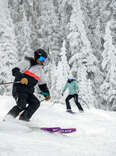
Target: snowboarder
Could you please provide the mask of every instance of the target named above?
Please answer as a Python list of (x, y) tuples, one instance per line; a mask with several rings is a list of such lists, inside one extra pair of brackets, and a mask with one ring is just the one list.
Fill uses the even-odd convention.
[(82, 107), (78, 101), (78, 92), (77, 94), (78, 90), (78, 86), (76, 80), (72, 78), (68, 78), (68, 79), (63, 89), (62, 94), (63, 97), (63, 93), (64, 93), (68, 87), (69, 91), (69, 94), (66, 99), (65, 102), (66, 100), (66, 106), (67, 112), (72, 112), (71, 107), (69, 101), (70, 99), (74, 98), (75, 103), (78, 108), (80, 112), (84, 112), (83, 108)]
[(42, 95), (44, 95), (46, 101), (50, 99), (50, 94), (47, 85), (45, 81), (45, 75), (43, 69), (44, 62), (45, 62), (47, 58), (47, 54), (43, 49), (39, 49), (34, 52), (34, 58), (29, 57), (25, 57), (25, 59), (19, 66), (12, 69), (12, 74), (15, 78), (13, 86), (12, 94), (16, 101), (16, 105), (9, 111), (7, 115), (10, 115), (15, 118), (20, 114), (22, 114), (19, 116), (19, 120), (29, 121), (32, 116), (38, 108), (40, 106), (40, 102), (34, 94), (34, 88), (37, 83), (38, 83)]

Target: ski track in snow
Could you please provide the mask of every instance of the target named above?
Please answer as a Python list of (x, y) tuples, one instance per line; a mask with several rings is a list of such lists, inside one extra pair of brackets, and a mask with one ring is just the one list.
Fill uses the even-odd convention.
[(48, 156), (46, 155), (55, 156), (112, 156), (116, 156), (116, 112), (111, 112), (100, 110), (93, 109), (89, 110), (85, 109), (85, 113), (79, 113), (77, 108), (73, 104), (72, 106), (73, 110), (77, 112), (76, 114), (70, 114), (65, 111), (65, 105), (58, 104), (54, 104), (50, 102), (42, 102), (40, 107), (37, 111), (32, 118), (30, 123), (26, 124), (35, 125), (41, 127), (50, 127), (59, 126), (63, 128), (75, 127), (77, 128), (77, 132), (69, 134), (62, 134), (56, 133), (52, 134), (40, 130), (36, 131), (32, 131), (24, 122), (17, 120), (4, 122), (2, 121), (3, 117), (11, 107), (15, 104), (14, 100), (10, 97), (0, 96), (0, 113), (1, 117), (0, 126), (0, 156), (40, 156)]

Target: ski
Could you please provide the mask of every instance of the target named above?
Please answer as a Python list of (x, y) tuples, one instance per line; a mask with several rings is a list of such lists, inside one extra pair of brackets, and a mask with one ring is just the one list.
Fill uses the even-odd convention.
[(59, 132), (62, 133), (71, 133), (76, 132), (76, 128), (61, 128)]
[(29, 127), (32, 131), (35, 130), (33, 131), (39, 130), (48, 131), (46, 132), (55, 133), (55, 132), (62, 133), (71, 133), (76, 132), (76, 128), (68, 128), (54, 127)]
[(59, 127), (43, 127), (39, 129), (50, 132), (59, 132), (61, 128)]
[[(17, 124), (28, 127), (31, 131), (41, 131), (39, 130), (45, 131), (51, 133), (56, 133), (54, 132), (58, 133), (56, 132), (61, 133), (71, 133), (76, 132), (76, 128), (68, 128), (54, 127), (39, 127), (38, 125), (34, 125), (28, 122), (24, 122), (23, 120), (23, 122), (15, 119), (12, 120), (12, 119), (7, 122), (10, 122), (16, 124)], [(5, 121), (7, 120), (2, 120)], [(6, 121), (5, 123), (7, 123)]]
[(53, 133), (53, 132), (57, 132), (62, 128), (58, 127), (40, 127), (36, 126), (38, 127), (34, 126), (29, 126), (29, 127), (32, 131), (36, 131), (41, 130)]

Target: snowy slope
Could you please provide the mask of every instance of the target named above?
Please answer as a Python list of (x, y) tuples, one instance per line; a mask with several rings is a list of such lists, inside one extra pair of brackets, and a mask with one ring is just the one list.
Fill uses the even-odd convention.
[[(31, 131), (28, 126), (19, 122), (9, 122), (11, 121), (6, 122), (0, 121), (0, 156), (48, 156), (46, 155), (53, 156), (110, 156), (116, 156), (116, 112), (107, 112), (100, 110), (85, 110), (85, 113), (79, 113), (77, 108), (73, 104), (72, 107), (77, 113), (72, 115), (65, 112), (65, 106), (58, 104), (54, 104), (50, 102), (42, 102), (40, 107), (31, 120), (32, 124), (35, 124), (39, 126), (60, 126), (65, 128), (70, 127), (77, 127), (77, 132), (70, 134), (63, 135), (61, 134), (51, 134), (46, 132), (40, 131)], [(5, 114), (15, 103), (11, 97), (0, 96), (0, 116), (1, 121)]]

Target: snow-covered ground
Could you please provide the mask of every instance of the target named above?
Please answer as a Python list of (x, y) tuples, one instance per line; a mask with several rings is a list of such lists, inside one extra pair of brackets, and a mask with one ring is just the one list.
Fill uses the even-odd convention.
[[(116, 156), (116, 112), (110, 112), (99, 110), (91, 109), (93, 110), (85, 110), (85, 113), (79, 113), (77, 108), (73, 104), (72, 107), (77, 113), (72, 115), (65, 112), (65, 105), (58, 104), (54, 104), (50, 102), (42, 102), (40, 107), (31, 120), (32, 124), (35, 124), (39, 126), (59, 126), (64, 128), (71, 127), (77, 127), (77, 132), (69, 134), (62, 135), (57, 133), (51, 134), (40, 130), (38, 131), (31, 131), (27, 125), (19, 122), (20, 121), (14, 122), (8, 121), (6, 122), (0, 121), (0, 156), (58, 156)], [(4, 96), (0, 96), (0, 119), (2, 120), (4, 116), (7, 112), (15, 103), (11, 97)]]

